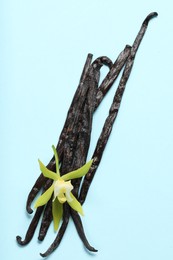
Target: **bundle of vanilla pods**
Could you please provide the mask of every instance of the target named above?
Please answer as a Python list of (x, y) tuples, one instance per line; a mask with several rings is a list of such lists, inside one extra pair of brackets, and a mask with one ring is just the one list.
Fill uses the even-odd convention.
[[(157, 16), (156, 11), (148, 15), (144, 21), (136, 38), (132, 46), (127, 45), (119, 55), (114, 63), (106, 56), (99, 57), (92, 62), (92, 54), (88, 54), (83, 70), (78, 87), (75, 94), (69, 109), (66, 120), (57, 145), (56, 149), (59, 157), (61, 173), (62, 175), (78, 168), (85, 164), (90, 144), (93, 116), (94, 113), (113, 84), (122, 70), (123, 70), (118, 87), (114, 96), (113, 101), (110, 107), (109, 113), (106, 119), (101, 133), (92, 156), (93, 162), (91, 168), (84, 178), (80, 178), (72, 180), (73, 188), (73, 195), (83, 204), (88, 193), (89, 188), (100, 162), (109, 137), (111, 133), (114, 122), (117, 116), (124, 91), (133, 66), (134, 60), (139, 46), (147, 28), (149, 22), (152, 18)], [(78, 213), (69, 206), (68, 203), (63, 203), (63, 213), (62, 222), (55, 239), (46, 252), (40, 255), (43, 257), (50, 255), (58, 246), (60, 243), (68, 225), (70, 216), (72, 217), (78, 233), (84, 245), (90, 251), (94, 252), (98, 251), (90, 245), (85, 234), (81, 219)], [(41, 223), (38, 238), (41, 242), (45, 237), (53, 218), (52, 215), (52, 199), (50, 199), (46, 205), (37, 208), (28, 229), (23, 241), (20, 236), (17, 236), (17, 242), (21, 245), (25, 245), (30, 242), (34, 234), (40, 219), (41, 219)], [(27, 201), (27, 211), (30, 215), (33, 211), (30, 206), (40, 190), (44, 193), (52, 184), (52, 180), (45, 177), (41, 173), (30, 192)], [(105, 65), (110, 69), (108, 73), (100, 85), (99, 86), (100, 72), (100, 68)], [(47, 166), (47, 168), (52, 171), (56, 171), (55, 158), (54, 155)]]

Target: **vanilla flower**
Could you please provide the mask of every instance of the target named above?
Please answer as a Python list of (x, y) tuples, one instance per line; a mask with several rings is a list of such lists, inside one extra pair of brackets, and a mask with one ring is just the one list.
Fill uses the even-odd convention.
[(62, 217), (63, 211), (63, 203), (67, 202), (70, 206), (72, 208), (78, 212), (82, 215), (84, 215), (82, 207), (78, 200), (74, 196), (71, 191), (73, 190), (73, 185), (71, 184), (71, 180), (76, 178), (80, 178), (87, 174), (91, 166), (93, 160), (91, 160), (80, 168), (76, 170), (70, 172), (62, 176), (60, 176), (59, 165), (59, 161), (57, 152), (54, 146), (52, 146), (54, 152), (56, 165), (56, 173), (46, 168), (46, 166), (39, 160), (40, 169), (45, 177), (52, 179), (54, 181), (52, 185), (38, 198), (35, 204), (35, 208), (45, 205), (51, 198), (53, 193), (54, 194), (52, 202), (52, 210), (54, 225), (54, 229), (57, 230), (59, 226), (60, 221)]

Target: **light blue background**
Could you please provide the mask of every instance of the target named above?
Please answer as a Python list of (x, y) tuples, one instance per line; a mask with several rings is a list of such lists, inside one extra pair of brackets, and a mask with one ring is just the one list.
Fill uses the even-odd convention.
[[(31, 0), (27, 1), (19, 0), (0, 0), (0, 107), (1, 127), (0, 131), (1, 153), (1, 172), (0, 229), (1, 259), (6, 260), (13, 259), (40, 260), (39, 252), (44, 252), (53, 240), (55, 235), (51, 226), (44, 242), (38, 244), (37, 239), (38, 229), (31, 243), (25, 247), (20, 248), (15, 241), (15, 236), (20, 234), (23, 238), (32, 217), (25, 214), (25, 205), (27, 196), (33, 184), (40, 173), (37, 160), (39, 158), (46, 164), (52, 156), (51, 145), (56, 144), (65, 120), (67, 111), (78, 83), (84, 62), (88, 53), (93, 53), (95, 58), (101, 55), (106, 55), (114, 61), (126, 44), (132, 44), (144, 18), (152, 11), (158, 11), (159, 17), (151, 21), (147, 32), (138, 52), (130, 79), (127, 85), (120, 111), (100, 166), (93, 182), (84, 206), (85, 216), (83, 220), (87, 236), (91, 244), (100, 251), (95, 254), (89, 254), (84, 248), (76, 232), (73, 222), (70, 222), (60, 246), (48, 259), (119, 260), (173, 260), (173, 140), (172, 136), (173, 130), (172, 116), (173, 112), (173, 75), (172, 60), (173, 56), (172, 11), (172, 1), (147, 0), (143, 1), (87, 0), (66, 0), (62, 1), (54, 0)], [(95, 114), (90, 153), (90, 157), (94, 148), (117, 85), (116, 84)], [(108, 71), (104, 69), (103, 76)]]

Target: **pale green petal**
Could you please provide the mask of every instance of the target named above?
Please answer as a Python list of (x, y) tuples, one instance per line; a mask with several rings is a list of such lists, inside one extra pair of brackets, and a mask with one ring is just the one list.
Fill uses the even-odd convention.
[(56, 181), (58, 179), (58, 175), (52, 171), (51, 171), (48, 169), (46, 167), (39, 159), (38, 162), (39, 160), (40, 169), (45, 177), (52, 179)]
[(57, 199), (57, 198), (53, 201), (52, 206), (52, 212), (53, 216), (54, 230), (56, 231), (58, 230), (59, 224), (62, 218), (63, 212), (63, 206)]
[(53, 183), (49, 188), (49, 189), (44, 192), (37, 200), (34, 206), (36, 208), (40, 206), (42, 206), (46, 204), (50, 199), (52, 195), (54, 188)]
[(54, 145), (52, 145), (52, 148), (55, 156), (56, 168), (56, 172), (58, 175), (58, 177), (60, 177), (59, 166), (59, 160), (58, 155), (56, 149)]
[(75, 210), (81, 214), (83, 217), (84, 213), (81, 205), (79, 202), (71, 192), (70, 195), (72, 200), (68, 201), (67, 199), (68, 204)]
[(65, 181), (77, 178), (79, 178), (87, 174), (92, 164), (93, 160), (91, 160), (88, 162), (80, 168), (74, 171), (72, 171), (62, 176), (61, 178)]

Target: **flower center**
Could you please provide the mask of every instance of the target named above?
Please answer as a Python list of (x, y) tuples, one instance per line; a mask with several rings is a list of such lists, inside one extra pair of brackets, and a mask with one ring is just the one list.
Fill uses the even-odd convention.
[(67, 201), (72, 201), (72, 199), (70, 195), (71, 190), (73, 189), (73, 184), (72, 186), (71, 181), (64, 181), (63, 179), (59, 178), (58, 180), (54, 182), (54, 201), (57, 198), (58, 199), (60, 203), (65, 203)]

